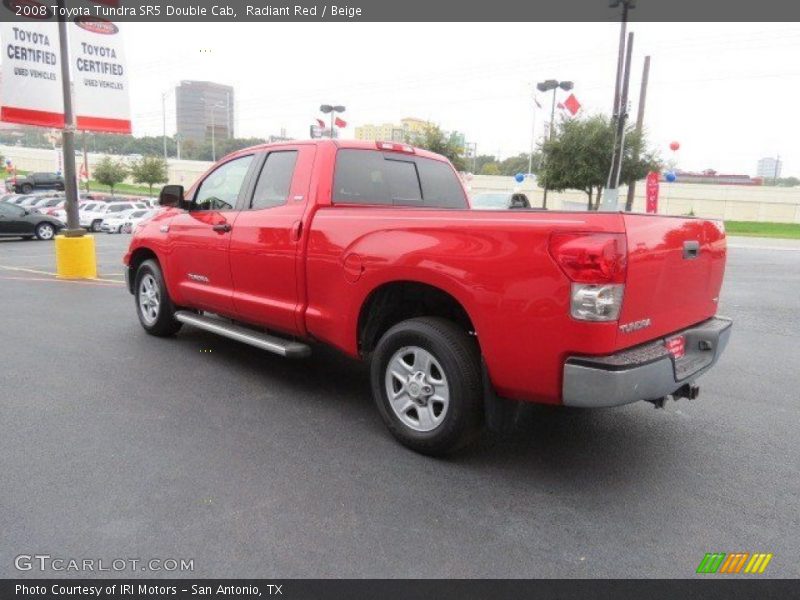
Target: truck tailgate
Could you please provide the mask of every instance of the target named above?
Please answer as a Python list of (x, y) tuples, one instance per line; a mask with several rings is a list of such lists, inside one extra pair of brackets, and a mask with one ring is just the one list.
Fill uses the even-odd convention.
[(715, 315), (725, 267), (726, 249), (724, 226), (721, 221), (639, 214), (625, 214), (623, 218), (626, 230), (628, 253), (627, 278), (617, 337), (617, 348), (626, 348), (696, 324)]

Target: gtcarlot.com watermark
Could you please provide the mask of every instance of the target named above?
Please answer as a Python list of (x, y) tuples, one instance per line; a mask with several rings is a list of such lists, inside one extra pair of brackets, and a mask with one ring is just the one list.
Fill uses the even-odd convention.
[(194, 559), (174, 558), (151, 558), (147, 559), (135, 558), (90, 558), (54, 557), (48, 554), (20, 554), (14, 558), (14, 567), (20, 571), (49, 572), (75, 572), (79, 573), (110, 572), (194, 572)]

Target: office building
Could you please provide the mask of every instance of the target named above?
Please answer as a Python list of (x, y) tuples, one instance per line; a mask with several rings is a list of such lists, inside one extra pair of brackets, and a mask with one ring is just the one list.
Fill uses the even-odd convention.
[(769, 180), (776, 179), (781, 176), (782, 162), (780, 158), (766, 157), (759, 160), (757, 164), (757, 176)]
[(234, 138), (234, 92), (231, 86), (204, 81), (192, 81), (184, 80), (176, 88), (176, 124), (178, 136), (181, 142), (192, 141), (199, 143), (210, 141), (212, 137), (212, 129), (215, 140)]

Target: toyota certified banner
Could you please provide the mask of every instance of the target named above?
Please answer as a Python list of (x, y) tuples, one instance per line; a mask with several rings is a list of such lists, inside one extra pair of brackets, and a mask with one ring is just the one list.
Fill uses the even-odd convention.
[[(11, 22), (0, 22), (0, 42), (2, 46), (2, 85), (0, 89), (0, 121), (55, 128), (64, 128), (64, 118), (58, 26), (50, 7), (41, 5), (42, 11), (31, 11), (24, 17)], [(74, 108), (77, 129), (102, 132), (131, 133), (129, 90), (122, 36), (119, 25), (100, 17), (86, 16), (75, 16), (67, 23)], [(4, 6), (0, 10), (5, 15), (9, 8)]]
[(82, 130), (131, 133), (130, 109), (127, 74), (122, 38), (119, 25), (101, 18), (79, 17), (69, 26), (69, 35), (75, 112), (78, 130)]
[(0, 41), (2, 45), (2, 84), (0, 88), (0, 121), (56, 128), (63, 128), (64, 121), (58, 35), (58, 26), (55, 22), (30, 20), (25, 22), (0, 23)]

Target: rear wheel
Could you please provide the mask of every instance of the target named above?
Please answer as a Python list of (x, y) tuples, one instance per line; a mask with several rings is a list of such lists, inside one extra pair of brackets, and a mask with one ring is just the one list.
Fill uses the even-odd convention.
[(99, 232), (101, 229), (102, 224), (102, 220), (97, 219), (99, 220), (94, 220), (91, 224), (91, 231), (95, 232)]
[(385, 333), (379, 341), (372, 359), (371, 376), (373, 395), (384, 422), (395, 437), (406, 446), (418, 452), (429, 455), (443, 455), (462, 447), (474, 439), (482, 424), (482, 392), (480, 359), (477, 344), (466, 332), (452, 322), (438, 318), (416, 318), (401, 322)]
[(50, 223), (44, 222), (37, 225), (35, 229), (35, 233), (36, 237), (40, 240), (50, 240), (54, 237), (56, 232), (55, 227)]
[(181, 328), (182, 324), (174, 318), (175, 312), (175, 307), (169, 296), (160, 267), (155, 260), (146, 260), (138, 268), (136, 272), (134, 294), (138, 317), (141, 324), (147, 333), (161, 337), (173, 335)]
[(30, 184), (26, 184), (21, 185), (21, 190), (23, 194), (28, 194), (32, 192), (34, 187)]

